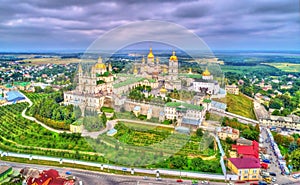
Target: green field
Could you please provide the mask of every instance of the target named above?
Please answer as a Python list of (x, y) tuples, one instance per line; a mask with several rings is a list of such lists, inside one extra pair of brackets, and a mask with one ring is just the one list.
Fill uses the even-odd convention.
[(264, 71), (274, 71), (274, 68), (271, 66), (264, 65), (248, 66), (240, 66), (226, 65), (222, 65), (221, 68), (224, 73), (226, 72), (230, 72), (242, 74), (252, 73)]
[(265, 63), (265, 65), (269, 65), (277, 68), (285, 72), (300, 72), (300, 64), (288, 63)]
[(0, 107), (0, 149), (15, 152), (27, 153), (61, 157), (72, 158), (76, 157), (76, 151), (81, 150), (77, 153), (79, 158), (82, 153), (82, 157), (90, 152), (94, 155), (93, 150), (89, 145), (84, 138), (77, 134), (66, 134), (64, 133), (60, 134), (52, 132), (46, 129), (40, 125), (26, 119), (21, 116), (21, 112), (29, 105), (26, 103), (19, 103)]
[(254, 108), (253, 101), (246, 96), (240, 93), (239, 95), (227, 94), (225, 98), (219, 99), (214, 99), (217, 101), (222, 102), (227, 104), (227, 106), (228, 112), (229, 112), (243, 116), (249, 118), (256, 120), (256, 117), (254, 112)]
[[(103, 162), (129, 166), (178, 169), (178, 161), (183, 161), (187, 164), (181, 169), (186, 170), (200, 171), (216, 173), (220, 173), (220, 168), (218, 150), (214, 150), (214, 146), (210, 144), (213, 140), (212, 138), (203, 139), (194, 135), (191, 136), (183, 134), (172, 133), (173, 128), (162, 129), (159, 127), (151, 127), (147, 125), (142, 125), (130, 123), (125, 124), (124, 128), (118, 128), (118, 135), (115, 137), (111, 137), (104, 134), (95, 139), (89, 137), (83, 138), (78, 134), (56, 133), (48, 130), (36, 123), (28, 120), (22, 117), (21, 112), (28, 106), (27, 102), (0, 107), (0, 149), (6, 151), (59, 157), (98, 162)], [(195, 167), (195, 163), (200, 161), (202, 165), (200, 169)], [(37, 97), (31, 97), (32, 100), (40, 98)], [(202, 141), (212, 141), (209, 143)], [(192, 163), (187, 161), (194, 161)]]
[(45, 97), (49, 96), (51, 94), (41, 93), (37, 93), (23, 92), (24, 95), (30, 99), (33, 103), (34, 104), (40, 101)]

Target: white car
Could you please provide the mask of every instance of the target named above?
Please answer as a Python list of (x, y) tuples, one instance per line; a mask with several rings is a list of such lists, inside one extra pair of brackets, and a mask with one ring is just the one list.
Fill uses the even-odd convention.
[(300, 174), (296, 174), (292, 175), (293, 178), (298, 179), (300, 176)]
[(143, 179), (145, 180), (149, 180), (149, 177), (148, 176), (144, 176)]

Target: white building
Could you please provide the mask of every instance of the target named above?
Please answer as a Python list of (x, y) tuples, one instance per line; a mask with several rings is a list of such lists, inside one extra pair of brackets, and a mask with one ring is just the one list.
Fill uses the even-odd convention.
[(262, 118), (259, 120), (262, 125), (265, 126), (271, 126), (269, 127), (275, 126), (275, 127), (291, 129), (300, 131), (300, 117), (295, 115), (290, 115), (286, 117), (280, 116), (276, 116), (270, 115), (270, 116), (266, 118)]
[(205, 114), (206, 109), (202, 106), (195, 105), (186, 103), (176, 102), (167, 102), (164, 109), (164, 113), (165, 119), (173, 120), (177, 120), (179, 125), (183, 125), (187, 126), (196, 127), (200, 126), (202, 121), (203, 117)]
[(213, 80), (213, 75), (209, 72), (207, 68), (206, 69), (202, 74), (202, 79), (195, 79), (195, 81), (193, 83), (193, 90), (197, 92), (202, 92), (213, 95), (219, 94), (220, 90), (220, 87), (218, 81)]

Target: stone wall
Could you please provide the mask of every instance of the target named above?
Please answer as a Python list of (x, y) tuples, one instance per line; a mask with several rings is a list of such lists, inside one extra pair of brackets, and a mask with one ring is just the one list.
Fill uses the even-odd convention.
[(152, 110), (152, 117), (159, 117), (160, 112), (164, 110), (164, 107), (162, 106), (155, 105), (143, 103), (130, 101), (125, 101), (124, 107), (126, 111), (133, 111), (134, 107), (136, 106), (140, 106), (141, 108), (141, 113), (139, 114), (147, 115), (147, 113), (150, 107)]

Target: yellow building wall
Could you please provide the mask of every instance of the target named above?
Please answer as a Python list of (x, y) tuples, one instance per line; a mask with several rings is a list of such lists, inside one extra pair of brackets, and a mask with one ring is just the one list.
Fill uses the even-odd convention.
[(84, 126), (82, 125), (72, 125), (71, 123), (70, 127), (70, 131), (73, 133), (82, 133), (82, 132), (84, 128)]
[(259, 180), (259, 176), (260, 168), (246, 169), (237, 169), (237, 167), (231, 163), (232, 162), (228, 160), (228, 168), (234, 173), (239, 176), (239, 180), (245, 181), (254, 180)]

